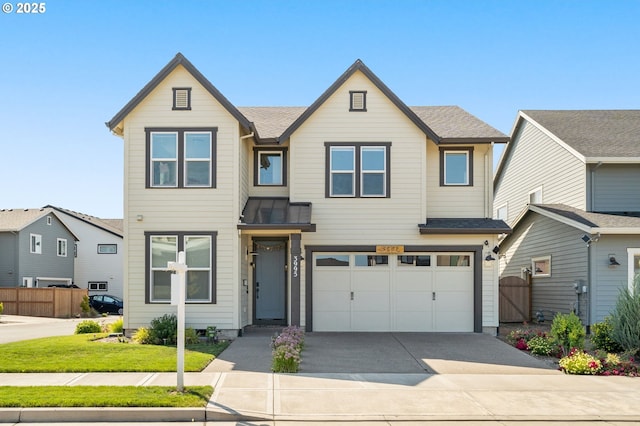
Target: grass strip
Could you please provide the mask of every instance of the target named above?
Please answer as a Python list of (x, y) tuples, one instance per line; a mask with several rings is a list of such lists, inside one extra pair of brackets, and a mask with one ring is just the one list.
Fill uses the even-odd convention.
[[(107, 343), (99, 340), (107, 334), (79, 334), (81, 335), (61, 336), (0, 344), (0, 372), (10, 373), (45, 372), (175, 372), (177, 360), (176, 346), (139, 345), (141, 344), (115, 342)], [(215, 345), (202, 344), (194, 345), (187, 345), (185, 352), (185, 372), (199, 372), (228, 346), (229, 342), (221, 342)]]
[(210, 386), (198, 386), (186, 387), (183, 393), (177, 392), (175, 387), (144, 386), (31, 386), (27, 387), (9, 386), (0, 386), (0, 407), (20, 407), (24, 408), (43, 407), (206, 407), (214, 389)]

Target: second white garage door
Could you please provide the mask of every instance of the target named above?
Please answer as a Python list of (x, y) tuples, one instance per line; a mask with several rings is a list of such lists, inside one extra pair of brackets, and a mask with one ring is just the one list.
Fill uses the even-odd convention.
[(315, 253), (313, 268), (313, 331), (436, 331), (473, 332), (473, 253), (429, 253), (405, 255), (382, 255), (362, 253)]

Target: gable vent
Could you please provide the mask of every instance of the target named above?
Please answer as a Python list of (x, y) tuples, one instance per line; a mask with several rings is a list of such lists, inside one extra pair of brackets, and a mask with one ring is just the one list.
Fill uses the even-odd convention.
[(350, 91), (350, 111), (366, 111), (366, 91)]
[(191, 98), (191, 88), (173, 88), (173, 110), (190, 110), (191, 108), (190, 102)]

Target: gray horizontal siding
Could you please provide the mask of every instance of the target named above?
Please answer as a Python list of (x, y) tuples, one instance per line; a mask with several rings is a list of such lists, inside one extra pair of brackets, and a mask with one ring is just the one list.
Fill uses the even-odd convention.
[(551, 255), (551, 277), (532, 277), (532, 299), (533, 315), (537, 311), (544, 311), (546, 319), (551, 317), (549, 311), (556, 312), (568, 313), (577, 307), (584, 322), (587, 318), (587, 296), (582, 296), (580, 300), (580, 307), (577, 306), (578, 299), (573, 284), (578, 280), (581, 284), (587, 284), (587, 247), (581, 239), (582, 233), (576, 229), (534, 213), (529, 213), (520, 223), (517, 230), (503, 244), (500, 250), (507, 255), (501, 261), (501, 277), (510, 276), (520, 276), (521, 267), (531, 268), (531, 258)]
[(0, 233), (0, 287), (14, 287), (18, 285), (17, 262), (17, 238), (15, 234), (7, 232)]
[[(599, 322), (615, 310), (616, 303), (620, 290), (628, 286), (628, 260), (627, 247), (637, 248), (640, 247), (640, 236), (606, 235), (601, 237), (599, 241), (592, 245), (592, 266), (594, 277), (594, 283), (592, 291), (592, 296), (597, 303), (594, 304), (592, 312), (592, 322)], [(613, 254), (620, 265), (618, 266), (610, 267), (608, 259), (610, 254)]]
[(495, 188), (494, 211), (494, 216), (498, 208), (507, 205), (508, 211), (507, 223), (512, 224), (529, 202), (529, 192), (543, 186), (543, 204), (560, 203), (582, 209), (586, 208), (586, 190), (585, 167), (584, 163), (545, 134), (535, 126), (525, 121), (512, 142), (511, 152), (508, 158), (502, 160), (506, 161), (502, 177)]
[(603, 165), (595, 169), (592, 176), (592, 183), (593, 211), (608, 212), (623, 212), (627, 211), (640, 212), (640, 165), (608, 164), (610, 165)]

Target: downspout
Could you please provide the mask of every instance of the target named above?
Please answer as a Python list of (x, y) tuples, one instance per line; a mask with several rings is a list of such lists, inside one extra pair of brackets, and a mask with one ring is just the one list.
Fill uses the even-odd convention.
[(240, 137), (240, 139), (241, 141), (249, 138), (254, 137), (254, 132), (251, 133)]
[(492, 166), (490, 167), (489, 157), (489, 153), (493, 153), (494, 142), (492, 140), (490, 147), (490, 149), (485, 152), (485, 190), (484, 194), (485, 214), (485, 218), (493, 218), (492, 193)]

